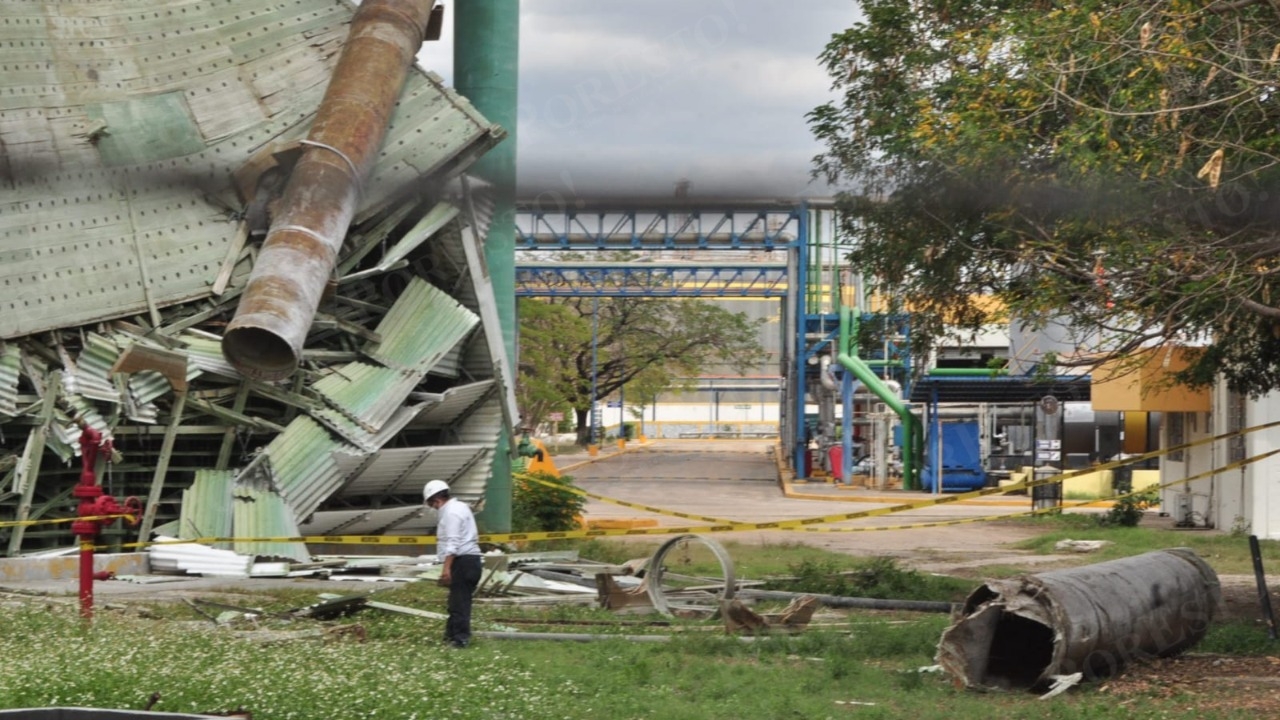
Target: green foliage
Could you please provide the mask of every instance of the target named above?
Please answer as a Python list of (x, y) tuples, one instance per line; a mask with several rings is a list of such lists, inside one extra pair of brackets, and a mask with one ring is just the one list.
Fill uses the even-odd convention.
[[(521, 355), (518, 396), (526, 424), (536, 424), (553, 408), (568, 405), (577, 412), (580, 441), (585, 443), (594, 369), (596, 397), (607, 398), (624, 388), (630, 402), (645, 404), (662, 392), (679, 386), (679, 378), (696, 377), (709, 365), (725, 365), (742, 371), (763, 359), (764, 352), (758, 338), (761, 321), (753, 321), (743, 313), (733, 313), (708, 302), (683, 299), (624, 298), (557, 298), (543, 301), (523, 299), (519, 302)], [(593, 357), (592, 327), (596, 338)]]
[[(1051, 321), (1079, 329), (1096, 356), (1070, 361), (1090, 364), (1107, 355), (1126, 356), (1161, 342), (1211, 338), (1181, 379), (1209, 383), (1221, 372), (1236, 389), (1257, 394), (1280, 385), (1280, 283), (1273, 270), (1280, 261), (1273, 187), (1280, 174), (1274, 70), (1280, 38), (1280, 14), (1272, 2), (1200, 3), (1183, 0), (1101, 0), (1079, 3), (984, 1), (863, 0), (863, 20), (836, 34), (821, 56), (838, 96), (809, 114), (810, 127), (824, 146), (815, 171), (853, 190), (841, 200), (843, 229), (855, 242), (850, 262), (891, 291), (912, 317), (913, 353), (922, 354), (951, 327), (969, 330), (1015, 315), (1033, 328)], [(979, 295), (996, 295), (1003, 303), (975, 303)]]
[(574, 487), (571, 476), (558, 477), (545, 473), (523, 473), (514, 477), (512, 499), (512, 525), (515, 532), (561, 531), (575, 529), (586, 501), (585, 497), (570, 490)]
[(789, 567), (794, 578), (771, 581), (766, 587), (796, 592), (884, 599), (951, 601), (960, 600), (971, 588), (972, 582), (929, 575), (899, 565), (892, 557), (875, 557), (852, 565), (831, 559), (805, 560)]
[(1109, 510), (1098, 518), (1098, 522), (1105, 527), (1109, 525), (1127, 527), (1133, 527), (1138, 525), (1144, 516), (1147, 509), (1159, 505), (1159, 494), (1155, 488), (1144, 491), (1125, 495), (1117, 499)]
[(1276, 642), (1270, 639), (1266, 626), (1260, 622), (1237, 621), (1220, 622), (1211, 625), (1205, 637), (1196, 647), (1197, 652), (1230, 655), (1255, 656), (1275, 655), (1277, 651)]

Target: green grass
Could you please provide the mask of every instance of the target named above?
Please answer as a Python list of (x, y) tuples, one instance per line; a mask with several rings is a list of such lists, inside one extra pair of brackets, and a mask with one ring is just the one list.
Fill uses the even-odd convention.
[[(261, 628), (283, 631), (360, 624), (368, 640), (293, 640), (266, 644), (245, 639), (206, 623), (140, 619), (130, 614), (103, 613), (86, 629), (70, 607), (4, 610), (5, 631), (0, 642), (6, 661), (0, 671), (0, 707), (77, 706), (140, 709), (153, 691), (161, 694), (155, 710), (175, 712), (251, 710), (257, 720), (288, 718), (519, 718), (523, 720), (618, 718), (672, 719), (879, 718), (1178, 718), (1213, 717), (1190, 710), (1177, 698), (1153, 697), (1122, 708), (1113, 699), (1086, 689), (1047, 704), (1028, 694), (993, 695), (958, 691), (938, 674), (917, 672), (929, 664), (946, 618), (930, 615), (892, 623), (872, 615), (856, 616), (844, 627), (748, 642), (714, 633), (678, 633), (670, 644), (644, 644), (618, 640), (589, 643), (499, 641), (480, 638), (469, 651), (449, 651), (438, 641), (439, 623), (369, 610), (336, 623), (263, 621)], [(416, 590), (392, 593), (401, 602), (441, 599)], [(629, 633), (651, 632), (631, 627)]]
[[(1107, 540), (1113, 543), (1096, 552), (1083, 556), (1081, 560), (1093, 563), (1174, 547), (1187, 547), (1192, 549), (1220, 574), (1251, 574), (1253, 569), (1247, 536), (1235, 534), (1197, 530), (1172, 530), (1160, 528), (1100, 526), (1093, 515), (1065, 513), (1061, 515), (1025, 520), (1009, 521), (1030, 525), (1043, 530), (1043, 534), (1013, 545), (1017, 549), (1029, 550), (1042, 554), (1055, 554), (1054, 544), (1063, 539), (1088, 540)], [(1263, 539), (1260, 543), (1264, 566), (1269, 574), (1280, 572), (1280, 542)]]
[[(936, 644), (949, 619), (937, 614), (860, 612), (834, 621), (827, 612), (802, 634), (749, 641), (723, 635), (719, 621), (614, 614), (594, 607), (562, 606), (538, 609), (477, 603), (475, 623), (478, 630), (507, 626), (530, 632), (550, 631), (610, 635), (663, 635), (669, 643), (636, 643), (621, 638), (588, 643), (478, 639), (468, 651), (451, 651), (440, 641), (442, 622), (370, 609), (331, 622), (274, 619), (273, 613), (314, 604), (325, 586), (301, 580), (295, 588), (233, 602), (267, 611), (259, 620), (217, 628), (182, 603), (155, 605), (149, 614), (101, 610), (90, 628), (76, 617), (74, 602), (0, 606), (0, 708), (70, 706), (141, 709), (153, 691), (161, 696), (156, 711), (205, 712), (252, 711), (255, 720), (377, 718), (517, 718), (521, 720), (831, 718), (1054, 718), (1228, 718), (1197, 709), (1195, 700), (1159, 688), (1123, 701), (1088, 684), (1046, 703), (1030, 693), (976, 693), (955, 689), (945, 676), (919, 669), (932, 665)], [(801, 565), (822, 570), (815, 577), (877, 577), (877, 582), (900, 583), (894, 593), (935, 592), (934, 577), (901, 569), (890, 560), (864, 561), (797, 545), (729, 545), (739, 577), (794, 576)], [(1217, 624), (1195, 651), (1231, 654), (1277, 654), (1258, 623)], [(446, 591), (428, 582), (380, 588), (377, 600), (442, 612)], [(595, 541), (582, 555), (601, 560), (600, 551), (617, 553), (612, 560), (646, 556), (655, 546)], [(695, 574), (719, 569), (693, 545), (686, 556), (670, 555), (671, 564)], [(1069, 520), (1045, 530), (1082, 537)], [(252, 640), (268, 631), (282, 634), (274, 643)], [(322, 638), (289, 635), (326, 628)], [(1099, 529), (1110, 537), (1129, 538), (1118, 529)], [(334, 631), (359, 626), (359, 637)], [(974, 581), (960, 581), (967, 593)]]
[(1275, 641), (1270, 640), (1265, 626), (1260, 622), (1238, 620), (1212, 624), (1205, 637), (1195, 648), (1196, 652), (1214, 654), (1248, 656), (1261, 656), (1276, 655), (1280, 650)]

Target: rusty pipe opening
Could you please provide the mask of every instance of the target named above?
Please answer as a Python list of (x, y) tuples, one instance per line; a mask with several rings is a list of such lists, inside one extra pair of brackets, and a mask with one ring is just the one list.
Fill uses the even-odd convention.
[(273, 380), (289, 376), (298, 367), (299, 357), (290, 344), (278, 333), (266, 328), (243, 324), (228, 331), (224, 337), (222, 349), (227, 360), (244, 374), (257, 379)]
[(1008, 612), (1000, 612), (991, 641), (990, 654), (982, 681), (984, 685), (1003, 688), (1029, 688), (1035, 686), (1052, 662), (1054, 651), (1054, 633), (1052, 628), (1038, 621)]

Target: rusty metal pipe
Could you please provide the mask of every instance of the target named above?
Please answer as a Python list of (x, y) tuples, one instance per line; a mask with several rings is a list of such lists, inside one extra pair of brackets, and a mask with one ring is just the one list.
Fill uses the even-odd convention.
[(225, 358), (245, 376), (268, 381), (289, 377), (298, 366), (304, 342), (348, 228), (357, 208), (361, 184), (372, 169), (407, 74), (423, 41), (435, 0), (364, 0), (353, 17), (350, 32), (299, 159), (290, 176), (280, 203), (281, 211), (274, 217), (235, 315), (223, 337), (222, 348)]

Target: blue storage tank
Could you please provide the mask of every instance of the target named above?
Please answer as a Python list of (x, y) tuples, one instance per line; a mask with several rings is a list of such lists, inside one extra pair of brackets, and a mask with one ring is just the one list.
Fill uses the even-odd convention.
[[(962, 492), (983, 488), (986, 483), (986, 474), (980, 463), (980, 434), (978, 421), (942, 422), (942, 476), (941, 491), (946, 492)], [(920, 474), (921, 488), (927, 492), (934, 492), (938, 453), (935, 424), (931, 423), (927, 426), (926, 453)]]

